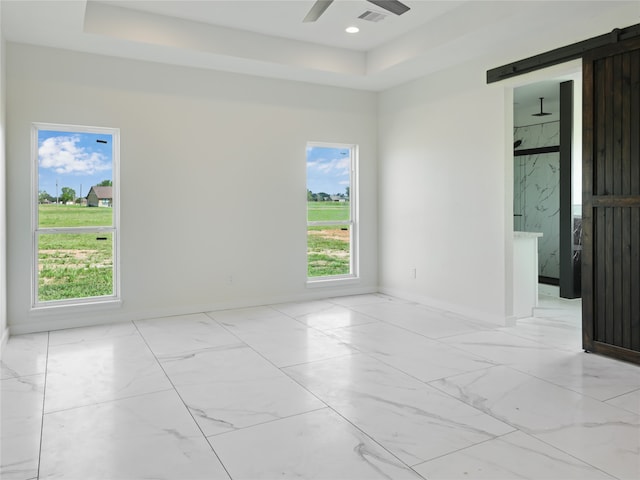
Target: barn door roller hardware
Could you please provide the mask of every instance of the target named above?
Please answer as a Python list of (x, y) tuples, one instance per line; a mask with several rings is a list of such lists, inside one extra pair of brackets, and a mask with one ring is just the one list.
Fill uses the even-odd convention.
[(540, 54), (492, 69), (487, 71), (487, 84), (493, 83), (513, 77), (562, 63), (580, 58), (588, 51), (601, 47), (636, 38), (640, 38), (640, 24), (636, 24), (622, 29), (618, 28), (608, 33)]

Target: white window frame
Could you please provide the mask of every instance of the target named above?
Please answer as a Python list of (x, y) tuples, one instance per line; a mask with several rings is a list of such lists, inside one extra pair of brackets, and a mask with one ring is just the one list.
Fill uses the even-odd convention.
[[(120, 226), (120, 198), (119, 194), (120, 180), (119, 176), (120, 166), (120, 130), (116, 128), (33, 122), (31, 133), (32, 175), (31, 196), (32, 266), (31, 298), (32, 302), (32, 310), (36, 310), (69, 306), (86, 305), (112, 304), (121, 302), (120, 261), (120, 242), (119, 238)], [(39, 204), (38, 200), (39, 188), (39, 173), (38, 134), (40, 130), (57, 131), (68, 133), (94, 133), (112, 135), (112, 211), (113, 219), (112, 226), (84, 227), (69, 227), (43, 228), (39, 226)], [(39, 261), (38, 242), (40, 234), (66, 234), (97, 233), (112, 233), (112, 271), (113, 291), (112, 295), (56, 300), (39, 301), (38, 297), (39, 281)]]
[[(350, 180), (349, 191), (350, 213), (350, 220), (346, 221), (309, 221), (307, 209), (305, 207), (305, 214), (307, 218), (305, 241), (308, 241), (308, 228), (311, 226), (327, 226), (344, 225), (349, 227), (350, 235), (350, 273), (343, 275), (333, 275), (313, 277), (307, 276), (307, 286), (311, 287), (320, 286), (331, 286), (342, 283), (350, 283), (359, 280), (359, 256), (358, 185), (358, 161), (359, 157), (358, 152), (358, 145), (354, 144), (331, 143), (325, 142), (308, 142), (306, 147), (318, 147), (344, 149), (348, 149), (350, 153)], [(307, 261), (305, 267), (308, 271), (308, 247), (307, 250)], [(306, 169), (305, 167), (305, 184), (306, 182)], [(305, 199), (306, 195), (307, 187), (305, 190)]]

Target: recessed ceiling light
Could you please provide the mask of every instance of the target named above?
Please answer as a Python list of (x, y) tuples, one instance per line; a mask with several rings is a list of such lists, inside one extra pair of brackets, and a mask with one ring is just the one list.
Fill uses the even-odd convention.
[(352, 34), (357, 33), (359, 32), (359, 28), (356, 26), (350, 26), (345, 29), (345, 31), (348, 33)]

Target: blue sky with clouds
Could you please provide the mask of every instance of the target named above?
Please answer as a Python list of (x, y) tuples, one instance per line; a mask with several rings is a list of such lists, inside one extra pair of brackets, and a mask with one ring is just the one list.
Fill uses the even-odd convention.
[(57, 191), (60, 196), (63, 187), (69, 187), (75, 190), (76, 197), (86, 196), (92, 186), (96, 185), (104, 180), (112, 180), (112, 135), (106, 134), (79, 132), (69, 132), (38, 130), (38, 175), (39, 183), (38, 190), (47, 192), (51, 197), (56, 197), (56, 181), (58, 186)]
[(350, 148), (343, 148), (312, 146), (307, 148), (307, 188), (314, 193), (324, 192), (330, 195), (346, 193), (346, 189), (350, 184)]

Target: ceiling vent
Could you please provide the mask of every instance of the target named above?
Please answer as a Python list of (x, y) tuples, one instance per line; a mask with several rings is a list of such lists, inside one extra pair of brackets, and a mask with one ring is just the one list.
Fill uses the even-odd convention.
[(386, 18), (387, 15), (378, 12), (367, 10), (357, 18), (373, 22), (379, 22)]

